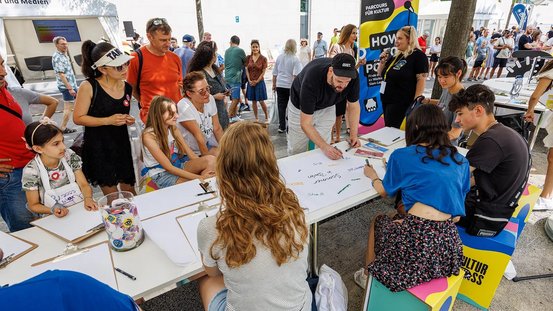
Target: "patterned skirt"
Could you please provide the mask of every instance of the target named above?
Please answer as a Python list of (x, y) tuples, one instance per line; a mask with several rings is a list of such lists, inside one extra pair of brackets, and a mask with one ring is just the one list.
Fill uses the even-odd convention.
[[(369, 273), (393, 292), (401, 291), (429, 281), (434, 279), (458, 274), (462, 264), (462, 243), (455, 225), (451, 220), (443, 221), (433, 221), (408, 214), (404, 216), (397, 215), (392, 218), (385, 215), (376, 216), (375, 225), (375, 261), (368, 266)], [(403, 219), (402, 223), (392, 222), (398, 219)]]

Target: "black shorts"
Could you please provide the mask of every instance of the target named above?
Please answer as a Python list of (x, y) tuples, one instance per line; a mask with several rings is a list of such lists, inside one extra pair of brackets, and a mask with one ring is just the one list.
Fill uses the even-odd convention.
[(430, 62), (438, 62), (439, 60), (439, 56), (438, 58), (437, 54), (431, 54), (430, 57)]
[(473, 67), (473, 68), (482, 67), (482, 65), (484, 61), (484, 59), (480, 60), (476, 59), (478, 60), (475, 60)]
[(494, 59), (493, 68), (497, 68), (499, 66), (501, 68), (505, 68), (507, 63), (508, 59), (504, 58), (497, 58), (497, 57)]

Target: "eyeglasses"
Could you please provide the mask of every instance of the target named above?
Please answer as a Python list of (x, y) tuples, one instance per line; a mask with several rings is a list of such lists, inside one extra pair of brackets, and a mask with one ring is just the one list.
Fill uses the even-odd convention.
[(197, 90), (190, 90), (191, 92), (200, 94), (201, 96), (205, 96), (207, 93), (208, 95), (211, 89), (211, 86), (206, 86), (205, 88)]
[(113, 68), (117, 71), (119, 72), (124, 71), (122, 70), (130, 65), (130, 61), (127, 61), (127, 62), (119, 66), (105, 66), (108, 67)]

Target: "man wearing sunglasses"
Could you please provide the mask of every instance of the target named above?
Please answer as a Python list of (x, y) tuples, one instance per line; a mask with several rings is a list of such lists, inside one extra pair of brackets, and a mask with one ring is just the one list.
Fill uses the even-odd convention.
[(487, 86), (476, 84), (453, 96), (449, 104), (449, 110), (457, 114), (455, 122), (459, 124), (465, 132), (474, 131), (478, 136), (468, 153), (466, 157), (470, 164), (471, 176), (471, 189), (467, 195), (465, 201), (466, 217), (461, 218), (460, 225), (467, 228), (467, 234), (487, 237), (494, 236), (504, 228), (515, 209), (528, 179), (531, 161), (527, 143), (519, 134), (512, 129), (503, 125), (496, 120), (493, 113), (495, 98), (494, 94)]
[(172, 29), (164, 18), (153, 18), (148, 21), (146, 26), (147, 36), (150, 43), (142, 47), (134, 53), (128, 69), (127, 81), (133, 88), (133, 95), (140, 104), (140, 118), (145, 125), (151, 101), (155, 95), (162, 95), (171, 98), (176, 104), (182, 97), (181, 91), (182, 85), (182, 63), (180, 57), (169, 50), (171, 43), (171, 35)]
[(331, 131), (335, 122), (337, 106), (348, 105), (347, 113), (350, 131), (350, 137), (348, 141), (351, 147), (361, 146), (357, 137), (360, 112), (359, 99), (359, 81), (357, 73), (355, 59), (350, 55), (343, 52), (331, 58), (325, 58), (315, 59), (305, 66), (292, 83), (290, 100), (291, 104), (288, 105), (288, 151), (290, 155), (300, 153), (308, 150), (309, 140), (322, 150), (328, 158), (335, 160), (342, 158), (342, 151), (330, 146)]

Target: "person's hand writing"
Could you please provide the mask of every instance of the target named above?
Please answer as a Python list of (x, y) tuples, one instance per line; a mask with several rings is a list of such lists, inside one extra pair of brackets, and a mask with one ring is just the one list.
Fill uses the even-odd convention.
[(128, 124), (127, 123), (127, 115), (123, 114), (115, 114), (109, 117), (108, 118), (108, 125), (120, 126)]
[(54, 215), (59, 218), (61, 218), (65, 216), (69, 213), (69, 210), (67, 208), (63, 208), (55, 207), (54, 210)]
[(349, 146), (352, 148), (357, 148), (361, 146), (361, 144), (358, 138), (359, 137), (351, 136), (348, 139)]
[(7, 178), (9, 173), (12, 173), (14, 168), (12, 165), (6, 164), (1, 163), (4, 162), (8, 162), (12, 160), (8, 158), (3, 158), (5, 159), (0, 159), (0, 178)]
[(343, 156), (341, 151), (340, 150), (329, 145), (327, 145), (322, 148), (325, 155), (329, 158), (333, 160), (337, 160), (342, 158)]
[(98, 209), (97, 203), (91, 198), (88, 197), (84, 199), (84, 206), (87, 211), (97, 211)]
[(369, 164), (364, 166), (364, 172), (365, 176), (366, 176), (372, 180), (379, 178), (374, 168)]

